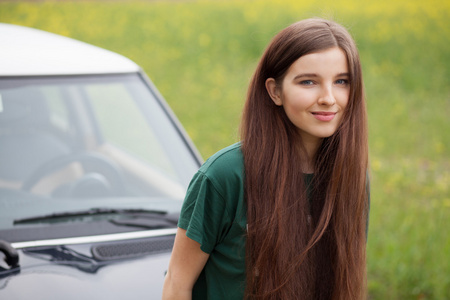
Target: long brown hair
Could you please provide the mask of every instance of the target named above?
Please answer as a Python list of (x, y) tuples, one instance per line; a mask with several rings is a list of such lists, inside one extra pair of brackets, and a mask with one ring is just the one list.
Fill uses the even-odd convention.
[[(367, 120), (360, 60), (355, 43), (345, 28), (334, 22), (321, 19), (308, 19), (293, 24), (276, 35), (265, 51), (250, 83), (241, 126), (242, 144), (245, 166), (245, 186), (248, 226), (246, 252), (247, 275), (246, 299), (323, 299), (358, 300), (365, 297), (365, 259), (367, 204), (366, 177), (368, 163)], [(305, 174), (301, 173), (305, 153), (300, 136), (296, 128), (288, 119), (282, 107), (276, 106), (265, 88), (266, 78), (273, 78), (279, 83), (293, 62), (303, 55), (327, 49), (338, 46), (346, 53), (350, 78), (350, 96), (339, 128), (332, 136), (324, 139), (316, 153), (314, 175), (307, 192)]]

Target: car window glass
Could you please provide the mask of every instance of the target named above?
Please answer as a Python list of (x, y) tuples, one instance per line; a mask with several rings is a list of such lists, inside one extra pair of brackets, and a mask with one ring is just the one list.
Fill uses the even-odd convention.
[(86, 92), (91, 102), (103, 138), (105, 142), (113, 144), (129, 152), (155, 167), (157, 167), (168, 175), (175, 177), (176, 174), (166, 154), (158, 141), (153, 128), (148, 125), (138, 107), (124, 85), (120, 83), (112, 83), (110, 84), (94, 84), (86, 87)]
[(14, 227), (13, 220), (40, 215), (102, 207), (146, 208), (167, 211), (175, 211), (179, 209), (190, 180), (200, 165), (200, 161), (177, 125), (176, 121), (158, 97), (156, 90), (138, 74), (123, 74), (125, 75), (82, 76), (0, 79), (0, 230)]
[(52, 125), (60, 130), (65, 132), (69, 132), (70, 128), (70, 124), (69, 115), (67, 108), (64, 101), (64, 98), (59, 88), (54, 86), (45, 86), (40, 88), (46, 100), (49, 109), (50, 121)]

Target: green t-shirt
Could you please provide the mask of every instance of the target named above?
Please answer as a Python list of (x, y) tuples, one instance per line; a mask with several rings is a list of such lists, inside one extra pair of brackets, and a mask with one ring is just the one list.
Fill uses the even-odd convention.
[(240, 142), (220, 151), (208, 159), (193, 178), (189, 186), (179, 221), (178, 226), (188, 231), (187, 236), (201, 244), (201, 251), (211, 254), (194, 287), (193, 294), (193, 299), (243, 299), (245, 287), (245, 260), (246, 208), (244, 198), (244, 165)]
[[(245, 252), (247, 219), (246, 218), (246, 204), (244, 198), (244, 163), (240, 143), (236, 143), (216, 153), (205, 162), (194, 176), (189, 186), (183, 206), (178, 224), (180, 228), (187, 230), (186, 235), (201, 244), (201, 250), (211, 255), (193, 288), (193, 299), (243, 299), (245, 288)], [(314, 175), (308, 173), (305, 178), (308, 187)]]

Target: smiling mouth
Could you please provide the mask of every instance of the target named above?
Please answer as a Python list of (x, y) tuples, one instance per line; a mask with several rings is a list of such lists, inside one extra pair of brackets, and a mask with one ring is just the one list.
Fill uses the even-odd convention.
[(317, 120), (327, 122), (333, 120), (336, 114), (336, 112), (312, 112), (312, 114)]

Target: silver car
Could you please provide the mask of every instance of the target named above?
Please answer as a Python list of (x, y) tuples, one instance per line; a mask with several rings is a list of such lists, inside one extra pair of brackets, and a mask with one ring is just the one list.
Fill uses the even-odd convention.
[(178, 216), (189, 181), (202, 162), (200, 155), (166, 103), (139, 66), (121, 55), (78, 41), (46, 32), (14, 25), (0, 24), (0, 256), (5, 259), (0, 264), (0, 299), (160, 299), (163, 281), (173, 243)]

